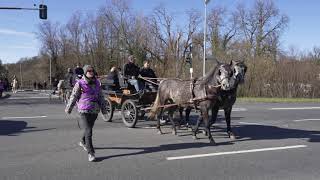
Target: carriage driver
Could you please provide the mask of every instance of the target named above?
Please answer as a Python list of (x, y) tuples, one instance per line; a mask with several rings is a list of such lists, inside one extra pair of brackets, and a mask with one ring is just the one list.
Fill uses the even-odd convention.
[[(157, 78), (157, 76), (156, 76), (154, 71), (150, 67), (150, 62), (147, 60), (143, 62), (143, 66), (140, 70), (140, 74), (142, 77), (151, 78)], [(151, 81), (151, 82), (150, 82), (144, 81), (145, 85), (145, 88), (151, 91), (155, 91), (157, 89), (157, 85), (156, 85), (152, 83), (150, 83), (152, 82), (156, 83), (157, 82), (156, 79), (151, 79)]]
[(139, 68), (135, 63), (135, 57), (132, 55), (131, 54), (128, 58), (128, 63), (125, 64), (124, 69), (124, 76), (128, 79), (128, 83), (129, 83), (135, 87), (136, 92), (140, 93), (141, 92), (142, 92), (141, 86), (141, 82), (140, 81), (139, 82), (137, 78), (139, 75)]

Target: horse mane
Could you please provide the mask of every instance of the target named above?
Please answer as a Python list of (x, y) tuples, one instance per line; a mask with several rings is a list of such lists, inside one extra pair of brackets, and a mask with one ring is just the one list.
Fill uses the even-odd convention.
[(214, 68), (210, 69), (211, 70), (207, 73), (206, 74), (204, 77), (199, 78), (200, 84), (203, 85), (208, 84), (213, 78), (218, 68), (221, 64), (222, 63), (218, 63)]

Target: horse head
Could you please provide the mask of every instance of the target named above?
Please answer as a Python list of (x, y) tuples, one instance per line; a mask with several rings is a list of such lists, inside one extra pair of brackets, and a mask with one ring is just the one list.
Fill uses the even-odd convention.
[(216, 76), (217, 82), (221, 87), (222, 90), (228, 90), (232, 89), (234, 84), (233, 79), (233, 72), (231, 66), (227, 64), (218, 64)]
[(245, 76), (247, 69), (247, 67), (243, 61), (235, 61), (233, 59), (230, 63), (230, 65), (233, 70), (233, 76), (236, 82), (234, 83), (239, 84), (243, 84), (245, 80)]
[(226, 91), (231, 89), (234, 88), (235, 84), (235, 80), (233, 77), (233, 71), (230, 65), (231, 64), (221, 63), (217, 61), (217, 63), (216, 67), (212, 69), (201, 79), (203, 84), (215, 86), (220, 86), (222, 90), (226, 90)]

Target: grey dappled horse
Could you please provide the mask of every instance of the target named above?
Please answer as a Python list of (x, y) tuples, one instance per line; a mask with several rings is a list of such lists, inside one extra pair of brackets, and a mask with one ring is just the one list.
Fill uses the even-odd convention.
[[(225, 64), (219, 63), (216, 67), (211, 69), (204, 77), (194, 81), (194, 82), (189, 81), (185, 81), (178, 79), (171, 79), (163, 80), (159, 85), (157, 94), (156, 99), (150, 113), (149, 119), (152, 120), (158, 115), (161, 114), (164, 109), (168, 111), (169, 118), (172, 124), (173, 134), (176, 134), (176, 129), (175, 124), (173, 120), (173, 114), (175, 110), (179, 107), (187, 107), (191, 105), (189, 102), (193, 99), (197, 99), (192, 103), (201, 111), (201, 117), (200, 115), (196, 126), (192, 132), (195, 139), (198, 128), (202, 121), (204, 121), (206, 130), (209, 139), (211, 143), (215, 143), (211, 135), (209, 119), (208, 112), (214, 105), (217, 101), (217, 96), (220, 90), (227, 90), (231, 89), (234, 84), (233, 77), (233, 72), (229, 64)], [(157, 118), (157, 128), (159, 133), (162, 134), (160, 126), (160, 120), (161, 119)], [(162, 107), (169, 102), (176, 105), (166, 108)]]
[[(216, 103), (212, 106), (212, 111), (211, 124), (215, 124), (217, 116), (219, 109), (220, 108), (224, 109), (225, 116), (227, 127), (227, 131), (229, 138), (234, 139), (236, 138), (231, 128), (231, 115), (232, 107), (234, 104), (236, 100), (237, 90), (239, 84), (243, 84), (245, 80), (245, 76), (247, 69), (247, 67), (243, 61), (231, 61), (230, 65), (233, 71), (234, 84), (233, 88), (232, 88), (228, 90), (223, 90), (223, 89), (219, 91), (219, 96)], [(186, 111), (186, 122), (190, 121), (189, 120), (189, 116), (191, 109), (192, 108), (187, 108)], [(182, 112), (180, 108), (180, 116), (182, 120)]]

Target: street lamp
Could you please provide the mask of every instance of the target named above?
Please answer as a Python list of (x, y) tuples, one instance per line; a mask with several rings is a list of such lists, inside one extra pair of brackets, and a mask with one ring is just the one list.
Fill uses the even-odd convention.
[(206, 58), (206, 32), (207, 26), (206, 28), (207, 24), (207, 11), (206, 13), (207, 9), (207, 4), (208, 4), (210, 0), (205, 0), (205, 12), (204, 19), (205, 17), (204, 26), (204, 40), (203, 44), (204, 44), (203, 61), (203, 76), (205, 76), (205, 72), (206, 64), (205, 66)]
[(50, 90), (54, 89), (52, 87), (52, 57), (50, 57), (49, 60), (49, 80), (50, 78), (49, 82)]

